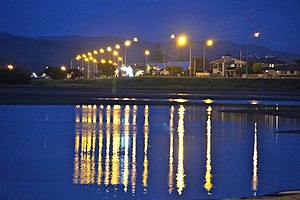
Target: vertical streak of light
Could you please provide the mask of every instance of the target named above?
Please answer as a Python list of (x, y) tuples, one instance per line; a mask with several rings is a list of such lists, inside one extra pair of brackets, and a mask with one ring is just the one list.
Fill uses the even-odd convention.
[(75, 142), (74, 151), (75, 155), (74, 160), (74, 167), (73, 182), (74, 184), (78, 184), (79, 182), (79, 157), (80, 139), (80, 106), (76, 106), (76, 123), (75, 138)]
[(87, 141), (86, 159), (86, 170), (85, 172), (86, 182), (84, 183), (88, 184), (92, 182), (92, 173), (91, 175), (92, 168), (91, 163), (92, 145), (92, 129), (91, 131), (92, 123), (92, 106), (90, 105), (88, 105), (87, 114), (88, 118), (87, 131), (86, 129), (87, 138), (86, 143)]
[(86, 172), (87, 168), (87, 131), (88, 127), (86, 123), (84, 123), (88, 121), (87, 120), (88, 111), (86, 106), (83, 106), (82, 109), (82, 127), (81, 144), (81, 148), (80, 165), (80, 184), (86, 184), (87, 182)]
[(121, 109), (120, 105), (114, 105), (113, 110), (113, 146), (112, 165), (112, 169), (111, 184), (115, 185), (119, 184), (120, 174), (120, 159), (119, 155), (120, 147), (120, 117)]
[(132, 190), (132, 194), (135, 194), (136, 184), (136, 136), (137, 132), (136, 125), (137, 111), (137, 107), (138, 106), (134, 105), (133, 110), (133, 123), (132, 121), (133, 129), (133, 136), (132, 153), (132, 163), (131, 182)]
[(98, 168), (97, 179), (97, 183), (99, 186), (102, 182), (102, 157), (103, 141), (103, 117), (102, 108), (100, 105), (99, 116), (99, 139), (98, 143), (99, 147), (98, 160)]
[(95, 158), (96, 142), (96, 137), (97, 139), (96, 132), (96, 127), (97, 117), (96, 119), (97, 113), (97, 107), (94, 105), (92, 108), (92, 114), (93, 118), (91, 126), (91, 130), (90, 131), (92, 134), (92, 141), (91, 158), (91, 183), (94, 184), (95, 182), (96, 169), (95, 168)]
[(111, 125), (110, 121), (111, 115), (111, 108), (109, 104), (106, 108), (106, 148), (105, 165), (105, 175), (104, 184), (107, 185), (109, 184), (110, 180), (110, 133)]
[(254, 132), (254, 144), (253, 161), (253, 172), (252, 185), (252, 189), (254, 192), (254, 196), (256, 196), (256, 194), (258, 186), (258, 150), (257, 146), (258, 148), (257, 133), (257, 123), (255, 123)]
[(174, 128), (173, 130), (174, 124), (174, 106), (171, 106), (170, 111), (170, 134), (170, 142), (169, 159), (169, 177), (168, 182), (169, 190), (168, 190), (170, 195), (171, 194), (173, 190), (173, 175), (174, 177), (173, 170), (174, 172), (173, 166), (174, 158), (173, 160), (174, 145), (173, 147), (174, 139)]
[(185, 183), (184, 178), (185, 180), (184, 163), (184, 114), (185, 110), (184, 106), (180, 105), (180, 107), (178, 110), (179, 119), (178, 120), (178, 136), (179, 140), (178, 149), (178, 164), (176, 177), (177, 183), (177, 190), (179, 195), (181, 195), (185, 187)]
[(143, 168), (144, 166), (143, 175), (143, 186), (145, 195), (147, 193), (148, 179), (148, 155), (147, 157), (148, 150), (148, 146), (149, 128), (149, 123), (148, 119), (149, 111), (148, 105), (146, 105), (144, 109), (144, 128), (144, 155)]
[(212, 127), (211, 122), (211, 116), (212, 108), (210, 105), (207, 110), (207, 123), (206, 121), (207, 141), (206, 158), (206, 165), (205, 182), (204, 187), (207, 191), (209, 195), (211, 195), (210, 190), (211, 190), (213, 186), (212, 181), (212, 176), (211, 172), (212, 168), (211, 163), (211, 131)]
[(129, 105), (126, 105), (125, 110), (124, 116), (125, 118), (124, 126), (125, 142), (125, 148), (124, 165), (124, 188), (125, 194), (127, 191), (128, 181), (129, 171), (128, 166), (129, 168), (129, 125), (130, 109)]

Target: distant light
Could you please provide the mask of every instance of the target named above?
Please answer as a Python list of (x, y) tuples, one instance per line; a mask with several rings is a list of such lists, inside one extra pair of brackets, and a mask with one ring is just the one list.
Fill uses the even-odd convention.
[(127, 47), (131, 45), (131, 41), (130, 40), (126, 40), (128, 41), (125, 41), (125, 46), (127, 46)]
[(99, 51), (102, 55), (104, 53), (104, 49), (100, 48), (102, 49), (99, 49)]
[(171, 34), (170, 38), (175, 39), (175, 35), (173, 34)]
[(92, 52), (96, 55), (99, 53), (97, 52), (99, 51), (95, 50)]
[(134, 37), (133, 41), (136, 42), (138, 42), (138, 38), (136, 37)]
[(8, 65), (8, 69), (11, 70), (13, 70), (14, 67), (12, 65)]
[(107, 51), (109, 52), (113, 50), (112, 49), (109, 45), (109, 47), (107, 47)]
[(177, 42), (179, 46), (183, 46), (186, 45), (187, 41), (187, 37), (183, 35), (181, 37), (180, 35), (177, 41)]
[(207, 39), (206, 45), (208, 46), (212, 46), (213, 44), (213, 40), (209, 39), (208, 41)]
[(257, 33), (254, 33), (254, 35), (256, 38), (259, 37), (260, 33), (259, 32), (255, 32)]
[(88, 52), (88, 56), (92, 56), (92, 53), (90, 52)]
[(170, 101), (180, 103), (184, 103), (188, 101), (187, 99), (169, 99)]
[(208, 104), (212, 104), (214, 101), (210, 99), (205, 99), (204, 101), (203, 99), (204, 103)]
[(66, 70), (66, 67), (65, 66), (61, 66), (61, 70), (64, 71)]
[(114, 51), (113, 54), (114, 56), (118, 56), (118, 52), (116, 51)]
[(101, 59), (101, 63), (104, 64), (106, 63), (106, 60), (105, 59)]
[(249, 102), (253, 105), (255, 105), (259, 103), (259, 102), (255, 100), (253, 100)]
[(116, 49), (120, 49), (120, 45), (118, 43), (115, 47)]
[(146, 49), (145, 54), (147, 57), (150, 53), (150, 51), (148, 50), (147, 51)]

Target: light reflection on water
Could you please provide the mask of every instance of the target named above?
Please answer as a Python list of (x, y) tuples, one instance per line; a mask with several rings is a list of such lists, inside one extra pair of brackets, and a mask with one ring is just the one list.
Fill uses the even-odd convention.
[[(230, 107), (222, 107), (209, 104), (202, 106), (185, 106), (181, 105), (159, 106), (111, 105), (82, 105), (74, 107), (56, 106), (0, 107), (1, 127), (0, 131), (3, 139), (0, 141), (1, 155), (4, 164), (0, 166), (2, 172), (0, 186), (5, 195), (14, 199), (33, 199), (44, 195), (46, 199), (82, 199), (86, 196), (90, 199), (115, 198), (122, 199), (199, 199), (256, 196), (282, 190), (299, 189), (300, 170), (299, 145), (300, 139), (298, 134), (277, 134), (275, 130), (300, 130), (300, 119), (291, 119), (277, 116), (240, 113), (219, 112), (220, 110), (239, 109)], [(60, 197), (52, 196), (59, 193)], [(25, 190), (30, 192), (24, 193), (20, 192)], [(18, 183), (23, 182), (22, 188)], [(273, 109), (279, 110), (280, 106)]]
[[(148, 171), (152, 169), (156, 170), (149, 162), (149, 142), (151, 126), (155, 126), (148, 120), (152, 109), (148, 105), (142, 106), (122, 106), (118, 105), (96, 106), (76, 106), (76, 113), (75, 117), (76, 125), (75, 135), (73, 184), (93, 184), (109, 186), (122, 186), (124, 193), (130, 192), (135, 195), (137, 187), (142, 186), (142, 193), (147, 196), (149, 184), (149, 178), (156, 171)], [(193, 173), (187, 174), (185, 165), (192, 160), (185, 161), (185, 153), (190, 146), (186, 146), (185, 141), (185, 135), (187, 130), (185, 122), (188, 111), (188, 121), (197, 121), (198, 115), (191, 115), (191, 111), (197, 107), (185, 107), (181, 105), (176, 107), (172, 106), (169, 107), (168, 142), (168, 171), (165, 175), (165, 182), (168, 186), (167, 193), (174, 195), (174, 185), (178, 196), (182, 195), (187, 187), (191, 186), (188, 182), (187, 176), (193, 176)], [(206, 198), (214, 194), (214, 187), (223, 187), (217, 184), (220, 182), (214, 174), (221, 169), (214, 170), (213, 166), (217, 164), (213, 160), (213, 150), (218, 148), (212, 142), (214, 131), (213, 127), (215, 122), (222, 121), (227, 121), (228, 116), (230, 122), (234, 121), (241, 126), (248, 117), (244, 119), (242, 114), (237, 115), (225, 114), (222, 112), (213, 112), (213, 106), (207, 105), (203, 111), (203, 120), (205, 120), (206, 156), (205, 172), (203, 175), (203, 179), (198, 181), (203, 182), (203, 188), (207, 193)], [(252, 127), (252, 145), (248, 145), (252, 152), (252, 180), (249, 180), (253, 194), (255, 197), (260, 186), (258, 179), (259, 175), (258, 152), (258, 123), (256, 121)], [(279, 120), (278, 116), (264, 116), (264, 121), (272, 128), (278, 129)], [(137, 146), (137, 138), (142, 136), (138, 131), (137, 119), (140, 119), (143, 118), (142, 124), (143, 136), (143, 146)], [(137, 154), (143, 152), (143, 160), (137, 160)], [(225, 137), (224, 132), (228, 128), (224, 127), (221, 131), (221, 137)], [(243, 140), (242, 136), (240, 132), (237, 136), (237, 140)], [(212, 119), (213, 113), (216, 115), (215, 120)], [(161, 149), (153, 149), (154, 153)], [(191, 134), (196, 136), (197, 132)], [(156, 184), (161, 184), (158, 180)], [(236, 142), (239, 146), (240, 141)], [(163, 115), (167, 113), (159, 113)]]

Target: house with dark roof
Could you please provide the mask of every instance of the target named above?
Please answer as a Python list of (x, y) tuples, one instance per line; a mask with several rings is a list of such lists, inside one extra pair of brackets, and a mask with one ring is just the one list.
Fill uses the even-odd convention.
[(282, 65), (286, 64), (286, 63), (282, 61), (277, 59), (274, 57), (265, 57), (263, 58), (249, 58), (248, 62), (248, 66), (251, 68), (256, 64), (261, 64), (262, 68), (272, 68)]
[(263, 68), (266, 74), (270, 75), (270, 76), (287, 77), (296, 76), (300, 76), (300, 64), (289, 64), (287, 65), (282, 65), (271, 68), (272, 67), (264, 68)]
[(233, 77), (237, 76), (236, 75), (236, 70), (239, 68), (245, 67), (246, 66), (246, 62), (240, 59), (235, 58), (229, 55), (225, 55), (227, 56), (222, 56), (221, 58), (214, 61), (209, 62), (210, 67), (212, 70), (213, 76)]

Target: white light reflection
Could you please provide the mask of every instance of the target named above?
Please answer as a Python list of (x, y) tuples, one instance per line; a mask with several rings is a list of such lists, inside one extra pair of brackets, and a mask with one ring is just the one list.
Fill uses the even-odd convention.
[(169, 194), (171, 194), (173, 190), (173, 175), (174, 177), (173, 171), (174, 171), (173, 167), (174, 157), (173, 159), (174, 149), (174, 116), (174, 106), (171, 106), (170, 111), (170, 142), (169, 159), (169, 177), (168, 181), (169, 191), (168, 189)]
[(210, 192), (213, 186), (212, 181), (212, 176), (211, 172), (212, 168), (211, 163), (211, 133), (212, 127), (211, 116), (212, 108), (210, 105), (207, 110), (207, 114), (206, 131), (207, 142), (206, 147), (206, 165), (205, 182), (204, 187), (210, 196), (211, 194), (211, 192)]
[(144, 155), (143, 168), (144, 166), (143, 175), (143, 180), (144, 194), (148, 193), (147, 192), (148, 180), (148, 147), (149, 127), (149, 120), (148, 122), (149, 110), (148, 105), (146, 105), (144, 109), (144, 115), (145, 119), (144, 124)]
[(184, 160), (184, 115), (185, 109), (181, 104), (178, 110), (179, 119), (178, 120), (178, 136), (179, 140), (178, 149), (178, 164), (176, 177), (177, 183), (176, 183), (178, 194), (181, 195), (185, 187), (185, 183)]
[(254, 126), (255, 126), (254, 129), (254, 143), (253, 160), (253, 172), (252, 185), (252, 189), (254, 192), (254, 196), (256, 196), (258, 185), (258, 150), (257, 146), (258, 148), (257, 133), (257, 123), (255, 123)]
[(136, 175), (137, 171), (136, 166), (136, 140), (137, 130), (136, 125), (137, 111), (137, 107), (138, 106), (134, 105), (133, 110), (133, 123), (132, 121), (133, 128), (132, 151), (132, 165), (131, 178), (132, 194), (135, 194), (136, 186)]

